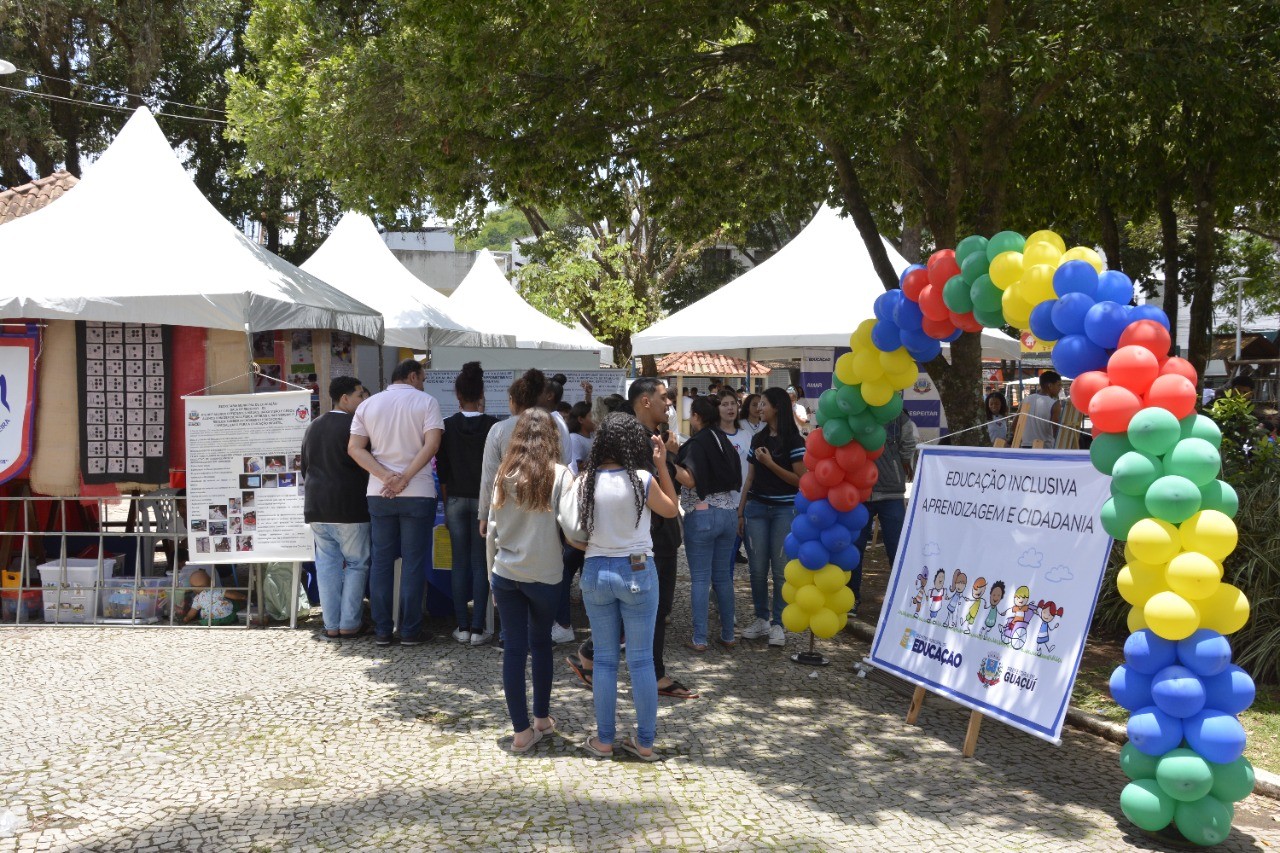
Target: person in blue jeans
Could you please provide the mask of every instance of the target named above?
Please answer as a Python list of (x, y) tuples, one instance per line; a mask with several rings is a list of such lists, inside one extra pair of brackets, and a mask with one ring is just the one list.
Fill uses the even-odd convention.
[[(769, 646), (785, 647), (785, 632), (780, 620), (784, 604), (781, 594), (786, 562), (784, 542), (790, 530), (795, 511), (794, 504), (800, 478), (807, 471), (803, 461), (804, 441), (796, 426), (789, 394), (778, 387), (765, 390), (760, 406), (761, 416), (766, 425), (752, 439), (747, 480), (743, 487), (743, 501), (739, 513), (739, 522), (748, 543), (749, 566), (755, 621), (741, 632), (744, 638), (752, 639), (767, 636)], [(769, 592), (770, 573), (773, 581), (772, 603)]]
[[(584, 740), (582, 747), (595, 757), (611, 757), (616, 746), (646, 761), (659, 760), (653, 746), (656, 736), (658, 693), (652, 646), (660, 592), (651, 539), (651, 513), (670, 519), (679, 514), (675, 487), (666, 464), (666, 445), (630, 415), (613, 412), (602, 421), (585, 467), (575, 485), (578, 508), (577, 529), (564, 531), (572, 542), (585, 537), (585, 559), (581, 587), (594, 641), (592, 686), (598, 732)], [(618, 668), (622, 630), (628, 639), (626, 652), (637, 722), (636, 734), (615, 743)], [(657, 477), (647, 470), (652, 465)]]
[(691, 581), (692, 637), (689, 647), (696, 653), (706, 653), (709, 633), (709, 594), (714, 586), (720, 623), (719, 643), (729, 649), (735, 645), (734, 598), (732, 571), (737, 531), (737, 489), (741, 484), (741, 464), (736, 451), (719, 427), (718, 398), (698, 397), (691, 404), (690, 424), (691, 438), (679, 449), (676, 478), (680, 486), (680, 504), (684, 512), (685, 545)]
[(905, 516), (906, 506), (905, 497), (906, 485), (913, 469), (918, 441), (917, 428), (904, 411), (886, 426), (886, 440), (882, 454), (876, 460), (878, 478), (865, 505), (869, 513), (869, 520), (855, 541), (860, 560), (853, 569), (848, 584), (855, 595), (855, 604), (849, 615), (856, 618), (861, 598), (862, 558), (872, 530), (872, 521), (878, 518), (883, 542), (890, 567), (894, 564)]

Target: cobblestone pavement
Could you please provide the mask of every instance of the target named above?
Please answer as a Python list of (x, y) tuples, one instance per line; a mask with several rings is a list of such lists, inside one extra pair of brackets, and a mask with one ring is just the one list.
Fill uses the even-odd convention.
[[(973, 760), (959, 755), (968, 713), (940, 699), (927, 702), (918, 728), (903, 724), (909, 690), (850, 671), (867, 646), (847, 636), (821, 644), (834, 665), (818, 671), (797, 666), (759, 640), (698, 656), (688, 651), (687, 582), (683, 582), (668, 642), (668, 671), (703, 693), (698, 701), (661, 700), (658, 747), (669, 759), (653, 765), (621, 757), (608, 762), (589, 759), (575, 744), (594, 727), (591, 699), (558, 659), (552, 708), (561, 732), (526, 756), (511, 755), (496, 647), (465, 648), (446, 638), (415, 648), (378, 649), (367, 638), (338, 645), (314, 641), (309, 630), (18, 629), (0, 631), (0, 819), (11, 810), (20, 822), (17, 835), (0, 836), (0, 852), (72, 850), (693, 850), (919, 850), (956, 849), (1085, 851), (1164, 848), (1132, 830), (1117, 808), (1123, 782), (1114, 745), (1068, 728), (1059, 748), (988, 720)], [(1236, 829), (1221, 850), (1280, 848), (1280, 808), (1255, 796), (1237, 807)], [(749, 612), (749, 594), (739, 577), (739, 624)], [(620, 731), (631, 724), (629, 701), (620, 702)]]

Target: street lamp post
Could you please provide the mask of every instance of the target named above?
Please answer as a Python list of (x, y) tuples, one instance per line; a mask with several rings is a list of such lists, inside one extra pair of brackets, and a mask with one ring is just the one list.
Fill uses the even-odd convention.
[(6, 75), (15, 73), (17, 70), (16, 66), (12, 63), (3, 59), (0, 59), (0, 75)]

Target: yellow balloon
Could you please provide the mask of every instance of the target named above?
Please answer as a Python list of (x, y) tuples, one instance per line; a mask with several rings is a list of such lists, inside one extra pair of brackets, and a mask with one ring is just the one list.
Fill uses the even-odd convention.
[(873, 317), (862, 321), (852, 335), (850, 341), (851, 349), (857, 350), (863, 347), (872, 346), (872, 332), (877, 321)]
[(795, 603), (795, 597), (797, 588), (789, 582), (784, 582), (781, 589), (781, 595), (785, 603), (790, 604)]
[(1001, 290), (1006, 289), (1021, 279), (1023, 272), (1023, 257), (1022, 253), (1010, 251), (998, 254), (990, 264), (988, 274), (992, 282)]
[(1196, 601), (1208, 598), (1216, 591), (1222, 576), (1222, 568), (1209, 557), (1201, 553), (1190, 551), (1185, 551), (1173, 557), (1166, 571), (1166, 578), (1169, 589), (1190, 600)]
[(1156, 635), (1169, 640), (1181, 640), (1191, 635), (1200, 625), (1200, 613), (1192, 602), (1174, 592), (1166, 590), (1155, 594), (1146, 602), (1143, 608), (1144, 617), (1148, 626)]
[(1024, 276), (1025, 270), (1037, 265), (1048, 265), (1055, 269), (1059, 265), (1063, 250), (1049, 242), (1039, 242), (1034, 245), (1029, 244), (1024, 248), (1023, 257)]
[(1127, 627), (1131, 633), (1146, 629), (1148, 627), (1145, 618), (1143, 607), (1139, 606), (1130, 608), (1127, 618)]
[(1026, 329), (1029, 325), (1029, 319), (1032, 307), (1022, 296), (1020, 286), (1016, 285), (1004, 291), (1002, 299), (1002, 312), (1005, 319), (1012, 327), (1019, 329)]
[(1134, 523), (1129, 532), (1129, 548), (1137, 559), (1145, 563), (1159, 565), (1168, 563), (1181, 549), (1181, 540), (1177, 528), (1164, 520), (1153, 518), (1146, 518)]
[(802, 609), (797, 604), (789, 604), (783, 610), (781, 616), (781, 620), (785, 629), (794, 633), (800, 633), (808, 629), (810, 621), (810, 614)]
[(1160, 580), (1143, 570), (1143, 564), (1125, 564), (1117, 574), (1116, 582), (1118, 590), (1125, 601), (1138, 608), (1145, 604), (1152, 596), (1166, 588)]
[(1185, 550), (1200, 552), (1217, 561), (1221, 561), (1235, 549), (1238, 541), (1238, 532), (1233, 520), (1225, 514), (1216, 510), (1202, 510), (1184, 521), (1179, 527), (1182, 546)]
[(872, 347), (860, 350), (854, 353), (854, 368), (861, 382), (879, 379), (884, 375), (884, 367), (880, 364), (879, 351)]
[(1126, 563), (1132, 563), (1138, 560), (1135, 555), (1134, 555), (1127, 540), (1124, 544), (1123, 555)]
[(798, 560), (791, 560), (784, 566), (784, 577), (787, 583), (798, 589), (803, 586), (812, 584), (814, 581), (814, 573), (804, 567), (802, 563)]
[(836, 613), (828, 609), (824, 608), (811, 615), (809, 622), (809, 626), (816, 638), (829, 638), (835, 636), (840, 630), (839, 618)]
[(848, 611), (853, 608), (855, 601), (855, 597), (853, 591), (847, 586), (843, 585), (832, 591), (828, 592), (825, 601), (826, 607), (834, 612), (847, 614)]
[(1047, 264), (1039, 264), (1025, 268), (1021, 281), (1017, 287), (1023, 299), (1034, 307), (1042, 302), (1057, 298), (1053, 286), (1053, 277), (1055, 268)]
[(1065, 242), (1062, 237), (1055, 232), (1049, 229), (1045, 229), (1034, 232), (1026, 240), (1025, 247), (1031, 247), (1040, 243), (1047, 243), (1053, 246), (1060, 254), (1066, 251), (1066, 247)]
[(900, 347), (894, 351), (880, 354), (879, 358), (886, 374), (897, 373), (909, 370), (915, 371), (915, 362), (905, 348)]
[(1219, 583), (1214, 593), (1206, 599), (1197, 603), (1202, 615), (1202, 626), (1226, 635), (1233, 633), (1243, 627), (1249, 619), (1250, 605), (1246, 595), (1239, 589), (1230, 583)]
[(813, 574), (814, 585), (824, 593), (830, 593), (844, 586), (846, 582), (844, 571), (834, 564), (828, 564)]
[(839, 620), (839, 627), (838, 631), (843, 631), (847, 624), (849, 620), (848, 616), (847, 611), (842, 613), (837, 613)]
[(1082, 246), (1078, 246), (1070, 249), (1063, 253), (1060, 259), (1059, 264), (1061, 265), (1073, 260), (1083, 260), (1090, 264), (1099, 274), (1103, 271), (1105, 266), (1101, 257), (1097, 252), (1090, 248)]
[(797, 588), (795, 605), (809, 613), (815, 613), (825, 606), (825, 594), (814, 585), (808, 585)]
[(834, 372), (837, 378), (845, 385), (852, 385), (856, 384), (860, 381), (854, 366), (854, 356), (850, 353), (844, 353), (837, 359)]
[(886, 374), (885, 378), (893, 389), (901, 391), (911, 387), (915, 384), (919, 377), (919, 369), (914, 365), (910, 368), (899, 372), (897, 371), (891, 374)]
[(861, 394), (866, 403), (871, 406), (882, 406), (888, 403), (893, 397), (895, 390), (890, 383), (882, 378), (866, 381), (861, 385)]

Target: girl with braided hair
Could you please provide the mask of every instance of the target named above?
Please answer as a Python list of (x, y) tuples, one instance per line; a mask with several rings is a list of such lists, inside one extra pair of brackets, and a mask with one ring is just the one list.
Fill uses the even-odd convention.
[(584, 741), (583, 748), (596, 757), (611, 757), (614, 751), (620, 637), (624, 628), (628, 641), (626, 650), (637, 720), (637, 733), (618, 742), (622, 749), (647, 761), (658, 760), (652, 746), (656, 735), (658, 693), (652, 646), (658, 603), (658, 579), (653, 557), (650, 521), (651, 512), (668, 519), (677, 516), (676, 491), (666, 464), (666, 446), (659, 437), (651, 436), (634, 416), (614, 412), (603, 419), (577, 483), (580, 527), (586, 534), (586, 555), (581, 588), (595, 643), (592, 686), (598, 732)]

